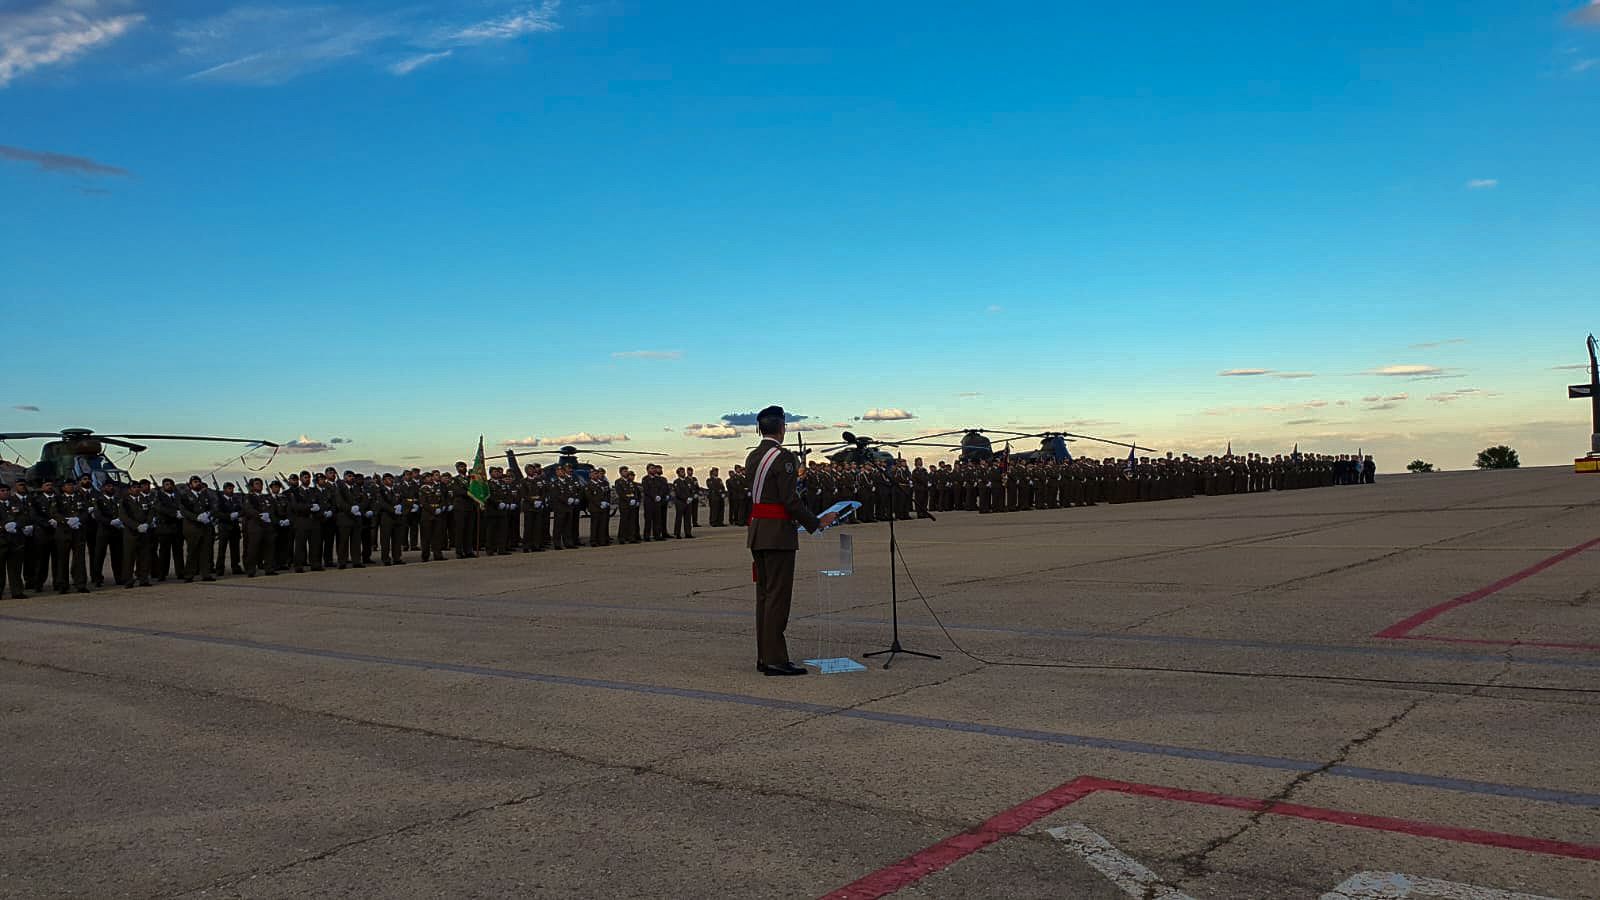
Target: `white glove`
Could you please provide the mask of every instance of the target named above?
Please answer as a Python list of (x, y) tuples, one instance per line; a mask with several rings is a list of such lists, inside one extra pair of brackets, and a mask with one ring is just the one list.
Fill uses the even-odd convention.
[(211, 524), (212, 520), (211, 516), (209, 512), (202, 512), (197, 516), (197, 520), (200, 524), (207, 525)]
[(320, 512), (321, 509), (319, 504), (314, 503), (309, 506), (310, 512)]
[(453, 504), (450, 504), (443, 507), (443, 511), (448, 513), (453, 511)]
[(57, 527), (57, 523), (56, 519), (52, 518), (48, 520), (48, 525), (52, 528)]
[(398, 504), (394, 506), (394, 510), (395, 514), (402, 514), (404, 510), (402, 504)]
[(368, 509), (364, 514), (365, 517), (370, 518), (374, 517), (374, 511)]
[(67, 517), (67, 523), (70, 529), (76, 530), (80, 528), (81, 524), (81, 520), (77, 516)]
[(630, 506), (638, 506), (638, 500), (634, 499), (629, 500)]
[(607, 501), (602, 501), (600, 505), (602, 509), (609, 509), (611, 504)]
[(278, 523), (280, 527), (288, 527), (290, 524), (290, 520), (286, 519), (282, 519)]
[(240, 513), (236, 511), (232, 511), (230, 514), (230, 520), (234, 521), (238, 521), (240, 517)]
[(5, 522), (4, 529), (7, 533), (15, 534), (19, 530), (16, 522), (15, 521)]
[(325, 518), (332, 518), (334, 512), (330, 511), (324, 511), (323, 514)]
[(260, 521), (264, 523), (271, 524), (271, 517), (270, 513), (264, 512), (259, 514)]
[(521, 509), (521, 503), (511, 503), (507, 505), (509, 510), (516, 511)]
[(543, 500), (535, 500), (534, 505), (536, 509), (543, 508), (545, 504)]
[(417, 504), (411, 504), (411, 513), (416, 513), (420, 511), (420, 506)]
[(350, 506), (351, 514), (357, 516), (361, 515), (361, 508), (357, 505)]
[(507, 507), (504, 502), (497, 503), (497, 508), (501, 511), (505, 511)]
[(122, 522), (120, 518), (114, 518), (109, 521), (110, 525), (115, 528), (120, 529), (124, 527)]
[[(143, 534), (148, 532), (149, 528), (148, 523), (140, 523), (136, 529), (138, 533)], [(30, 529), (29, 529), (31, 534), (31, 527)]]

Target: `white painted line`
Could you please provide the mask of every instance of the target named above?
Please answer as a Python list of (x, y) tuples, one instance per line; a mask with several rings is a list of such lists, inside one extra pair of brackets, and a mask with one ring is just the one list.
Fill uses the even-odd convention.
[(1554, 900), (1554, 898), (1508, 891), (1397, 873), (1381, 872), (1361, 872), (1351, 877), (1323, 896), (1320, 900), (1401, 900), (1426, 897), (1448, 900)]
[(1081, 823), (1071, 823), (1064, 826), (1047, 829), (1046, 833), (1063, 843), (1126, 894), (1144, 900), (1195, 900), (1189, 896), (1163, 882), (1158, 875), (1118, 850), (1100, 835)]

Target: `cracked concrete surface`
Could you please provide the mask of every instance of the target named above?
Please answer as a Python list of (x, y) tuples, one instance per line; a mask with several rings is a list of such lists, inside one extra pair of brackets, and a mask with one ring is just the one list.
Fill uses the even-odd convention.
[[(912, 522), (899, 533), (916, 584), (973, 655), (1027, 665), (985, 665), (950, 648), (903, 578), (901, 619), (907, 645), (945, 655), (849, 675), (767, 680), (753, 674), (743, 535), (710, 529), (692, 542), (298, 576), (0, 603), (0, 897), (819, 896), (1082, 774), (1579, 843), (1600, 840), (1595, 807), (1519, 797), (1520, 788), (1600, 794), (1596, 727), (1600, 656), (1527, 647), (1384, 641), (1371, 635), (1419, 610), (1488, 584), (1600, 533), (1600, 483), (1552, 469), (1387, 479), (1378, 486)], [(1199, 897), (1316, 896), (1352, 872), (1378, 868), (1562, 897), (1592, 894), (1598, 863), (1135, 797), (1095, 795), (905, 889), (903, 896), (1116, 896), (1090, 868), (1067, 859), (1038, 832), (1070, 816)], [(1591, 599), (1600, 551), (1581, 555), (1419, 629), (1424, 636), (1600, 642)], [(824, 630), (855, 654), (886, 643), (887, 552), (879, 526), (857, 526), (857, 597), (821, 610), (802, 578), (790, 636), (795, 648)], [(1457, 778), (1514, 789), (1497, 795), (1351, 777), (1349, 768)], [(1076, 744), (1017, 738), (1012, 732), (1081, 736)], [(1299, 761), (1290, 772), (1254, 759)]]

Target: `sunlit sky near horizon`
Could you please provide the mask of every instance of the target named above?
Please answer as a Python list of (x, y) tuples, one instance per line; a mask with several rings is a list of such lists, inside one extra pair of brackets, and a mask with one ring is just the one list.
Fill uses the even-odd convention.
[[(844, 427), (888, 437), (965, 427), (1064, 428), (1189, 453), (1366, 450), (1389, 472), (1417, 457), (1461, 469), (1488, 443), (1512, 443), (1527, 464), (1563, 464), (1588, 449), (1589, 406), (1564, 394), (1583, 372), (1600, 264), (1592, 245), (1600, 210), (1600, 2), (1359, 2), (1347, 4), (741, 4), (623, 0), (293, 3), (138, 0), (0, 0), (0, 298), (13, 329), (0, 399), (0, 431), (94, 430), (224, 434), (298, 443), (275, 467), (442, 465), (509, 441), (660, 450), (701, 465), (742, 459), (753, 429), (724, 419), (780, 402), (825, 441)], [(228, 455), (216, 446), (161, 444), (139, 460), (144, 471), (208, 470)], [(31, 462), (38, 442), (11, 442)], [(1080, 442), (1074, 453), (1121, 455)]]

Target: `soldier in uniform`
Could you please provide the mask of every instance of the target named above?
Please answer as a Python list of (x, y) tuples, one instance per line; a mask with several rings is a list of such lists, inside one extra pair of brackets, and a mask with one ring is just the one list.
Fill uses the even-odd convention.
[(434, 559), (445, 560), (444, 550), (445, 536), (450, 526), (448, 507), (450, 497), (448, 488), (431, 473), (423, 475), (418, 494), (420, 508), (419, 525), (419, 538), (422, 562), (427, 562)]
[(153, 515), (153, 503), (150, 497), (150, 482), (142, 480), (124, 492), (119, 509), (120, 528), (123, 534), (124, 570), (126, 577), (124, 585), (127, 590), (137, 586), (151, 587), (150, 570), (153, 557), (154, 537), (152, 523)]
[(730, 524), (741, 527), (746, 524), (745, 511), (748, 500), (748, 484), (742, 465), (736, 465), (727, 480), (726, 485), (728, 491)]
[(156, 581), (164, 583), (169, 572), (175, 577), (181, 577), (185, 571), (183, 555), (182, 522), (176, 486), (172, 479), (165, 477), (153, 498), (155, 542), (155, 556), (153, 572)]
[(751, 497), (753, 502), (746, 543), (752, 554), (756, 590), (757, 670), (768, 676), (806, 675), (806, 669), (790, 661), (784, 637), (791, 605), (796, 553), (798, 548), (795, 522), (813, 532), (832, 523), (831, 513), (819, 520), (801, 501), (795, 488), (799, 466), (794, 455), (782, 447), (785, 431), (785, 415), (781, 407), (772, 406), (761, 411), (756, 419), (762, 440), (749, 455), (744, 466), (752, 473)]
[(10, 485), (0, 481), (0, 598), (9, 590), (12, 599), (18, 600), (27, 599), (23, 577), (23, 561), (26, 554), (29, 535), (33, 528), (31, 511), (27, 504), (15, 496)]
[(693, 538), (693, 517), (692, 505), (694, 498), (694, 482), (686, 474), (686, 470), (680, 466), (676, 471), (678, 477), (672, 482), (673, 522), (673, 537), (678, 538)]
[(244, 565), (247, 577), (256, 577), (258, 569), (275, 575), (275, 549), (273, 545), (276, 532), (276, 527), (271, 500), (264, 490), (264, 484), (260, 478), (251, 478), (247, 484), (247, 492), (242, 499), (242, 527), (244, 532), (245, 558)]
[(634, 473), (627, 467), (620, 467), (619, 478), (615, 483), (616, 505), (619, 517), (617, 540), (619, 544), (639, 543), (640, 539), (640, 488), (634, 479)]
[(51, 524), (55, 493), (54, 480), (44, 479), (38, 492), (28, 492), (23, 482), (17, 482), (16, 490), (19, 497), (28, 502), (32, 523), (27, 542), (27, 551), (24, 564), (24, 574), (28, 589), (35, 593), (42, 592), (46, 580), (53, 570), (54, 538), (54, 529)]
[(383, 504), (380, 508), (379, 535), (380, 557), (384, 566), (404, 564), (403, 554), (410, 503), (393, 475), (385, 473), (382, 478), (381, 490)]
[(55, 521), (54, 532), (55, 543), (52, 585), (57, 593), (64, 594), (69, 591), (69, 575), (71, 585), (78, 593), (88, 593), (87, 562), (88, 549), (86, 525), (92, 514), (94, 500), (86, 493), (80, 492), (76, 481), (68, 480), (63, 482), (52, 506), (51, 517)]
[(268, 486), (268, 496), (273, 517), (273, 572), (289, 569), (292, 559), (293, 528), (291, 503), (281, 481), (274, 479)]
[(514, 451), (507, 451), (509, 469), (516, 481), (515, 485), (522, 518), (522, 548), (524, 552), (542, 552), (550, 543), (550, 512), (547, 501), (547, 496), (549, 485), (541, 466), (529, 463), (524, 469), (518, 467)]
[(933, 484), (933, 478), (925, 467), (922, 458), (916, 458), (911, 473), (912, 497), (917, 519), (931, 518), (929, 511), (929, 502), (930, 494)]
[(97, 523), (89, 566), (92, 585), (99, 587), (103, 585), (105, 563), (109, 555), (113, 576), (113, 583), (119, 585), (124, 582), (123, 560), (121, 549), (122, 536), (119, 517), (120, 495), (117, 483), (107, 478), (95, 496), (94, 517)]
[(478, 507), (468, 491), (471, 481), (467, 463), (459, 460), (455, 465), (457, 472), (450, 482), (454, 532), (453, 539), (457, 559), (474, 557), (478, 534)]
[(215, 539), (215, 518), (217, 506), (213, 495), (198, 476), (190, 476), (187, 491), (179, 495), (179, 514), (181, 518), (185, 544), (186, 567), (183, 573), (185, 582), (192, 583), (197, 576), (206, 581), (215, 581), (213, 554)]
[(584, 494), (590, 519), (590, 547), (607, 546), (611, 543), (609, 520), (612, 503), (612, 491), (603, 468), (592, 468)]
[(726, 488), (723, 481), (719, 476), (719, 470), (716, 466), (710, 470), (706, 483), (706, 487), (709, 509), (709, 527), (723, 527), (726, 502)]
[(352, 565), (357, 568), (365, 568), (360, 555), (361, 531), (365, 520), (363, 504), (365, 499), (353, 471), (345, 471), (344, 478), (335, 485), (337, 533), (337, 550), (338, 568), (342, 570)]
[(336, 514), (338, 506), (337, 488), (340, 480), (338, 473), (333, 467), (328, 467), (322, 474), (321, 486), (323, 497), (319, 505), (323, 506), (322, 535), (322, 543), (321, 554), (324, 567), (330, 568), (334, 566), (337, 540), (337, 518)]
[(562, 464), (557, 467), (557, 474), (549, 493), (552, 510), (552, 526), (553, 548), (558, 549), (573, 549), (581, 546), (578, 537), (578, 505), (581, 499), (579, 495), (580, 484), (572, 475), (569, 465)]
[(657, 521), (664, 495), (658, 486), (658, 470), (656, 464), (647, 464), (646, 474), (641, 483), (641, 497), (643, 512), (644, 541), (657, 541), (665, 538), (664, 532), (658, 534)]
[(502, 554), (508, 538), (507, 531), (507, 523), (510, 516), (510, 508), (514, 500), (502, 478), (502, 470), (498, 467), (492, 467), (488, 474), (489, 494), (482, 511), (484, 536), (484, 552), (490, 556)]
[(321, 540), (320, 535), (323, 511), (321, 492), (314, 482), (308, 483), (303, 473), (298, 476), (291, 473), (288, 494), (292, 527), (291, 539), (292, 547), (291, 554), (294, 573), (303, 573), (308, 566), (314, 571), (321, 571)]

